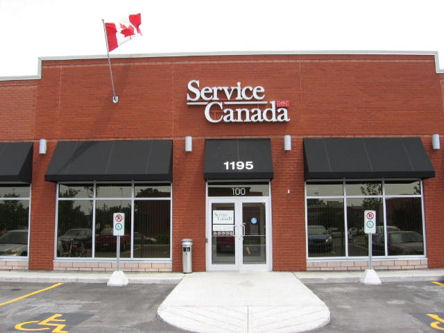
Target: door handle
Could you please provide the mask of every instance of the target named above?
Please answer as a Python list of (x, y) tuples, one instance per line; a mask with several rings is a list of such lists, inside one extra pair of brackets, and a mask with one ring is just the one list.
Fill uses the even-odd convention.
[(246, 235), (246, 225), (244, 222), (242, 225), (242, 237), (245, 237)]

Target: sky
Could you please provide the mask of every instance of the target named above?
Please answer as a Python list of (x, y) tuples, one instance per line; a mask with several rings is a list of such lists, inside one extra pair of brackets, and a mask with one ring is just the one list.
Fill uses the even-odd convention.
[(142, 13), (142, 36), (124, 44), (112, 52), (111, 56), (154, 54), (230, 52), (324, 52), (328, 51), (363, 52), (438, 52), (440, 71), (444, 71), (444, 0), (438, 0), (270, 0), (156, 0), (0, 0), (0, 78), (38, 75), (38, 57), (107, 56), (102, 19), (108, 22), (117, 22), (131, 14)]

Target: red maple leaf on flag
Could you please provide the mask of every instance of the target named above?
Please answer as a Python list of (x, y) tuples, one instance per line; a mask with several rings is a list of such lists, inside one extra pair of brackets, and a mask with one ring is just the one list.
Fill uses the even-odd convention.
[(126, 37), (134, 36), (135, 34), (134, 29), (131, 25), (127, 26), (122, 24), (120, 24), (121, 29), (120, 33), (124, 35)]
[(129, 15), (128, 19), (121, 20), (120, 22), (112, 23), (111, 22), (105, 23), (104, 21), (106, 33), (108, 45), (108, 52), (110, 52), (118, 47), (124, 43), (139, 35), (142, 35), (140, 27), (141, 23), (141, 13), (133, 15)]

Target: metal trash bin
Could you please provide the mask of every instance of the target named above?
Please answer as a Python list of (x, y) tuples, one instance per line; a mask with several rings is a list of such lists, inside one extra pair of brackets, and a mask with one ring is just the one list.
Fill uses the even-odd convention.
[(182, 249), (183, 259), (182, 257), (183, 263), (183, 273), (191, 273), (192, 271), (192, 248), (193, 244), (192, 239), (182, 239)]

